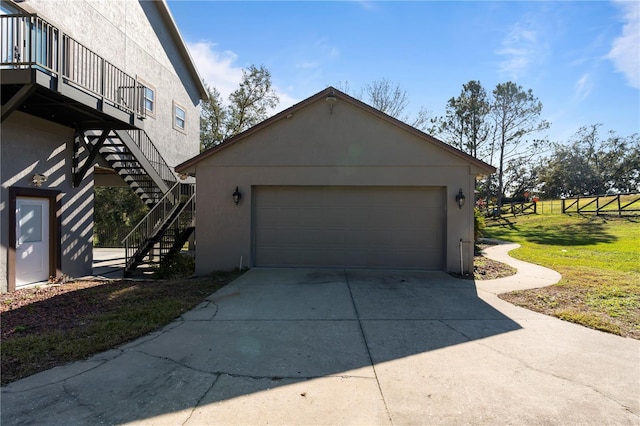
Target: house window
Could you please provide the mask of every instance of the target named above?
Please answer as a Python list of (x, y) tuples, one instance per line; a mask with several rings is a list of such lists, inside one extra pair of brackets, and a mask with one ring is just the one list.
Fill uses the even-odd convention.
[(182, 132), (186, 132), (186, 110), (181, 106), (174, 102), (174, 128)]
[(152, 87), (144, 86), (144, 104), (145, 112), (150, 115), (155, 115), (155, 91)]

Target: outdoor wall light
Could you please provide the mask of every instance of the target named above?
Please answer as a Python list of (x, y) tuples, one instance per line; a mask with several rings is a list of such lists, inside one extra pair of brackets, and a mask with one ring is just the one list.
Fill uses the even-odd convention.
[(335, 104), (337, 101), (337, 99), (333, 90), (329, 92), (329, 93), (325, 99), (325, 102), (329, 105), (330, 113), (331, 115), (333, 112), (333, 108)]
[(239, 190), (238, 185), (232, 195), (235, 205), (238, 205), (242, 197), (242, 195)]
[(37, 187), (41, 187), (42, 183), (46, 182), (47, 180), (47, 176), (43, 174), (35, 173), (32, 178), (32, 183)]
[(466, 200), (466, 198), (463, 194), (462, 189), (460, 189), (458, 194), (456, 195), (455, 200), (459, 208), (462, 209)]

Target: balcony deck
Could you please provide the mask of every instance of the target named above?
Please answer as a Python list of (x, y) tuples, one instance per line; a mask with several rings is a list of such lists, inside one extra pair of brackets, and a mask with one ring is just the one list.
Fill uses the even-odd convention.
[(145, 86), (54, 26), (34, 15), (0, 15), (0, 72), (2, 112), (2, 120), (6, 119), (13, 111), (17, 110), (71, 127), (82, 127), (86, 129), (131, 129), (142, 128), (145, 114), (143, 97)]

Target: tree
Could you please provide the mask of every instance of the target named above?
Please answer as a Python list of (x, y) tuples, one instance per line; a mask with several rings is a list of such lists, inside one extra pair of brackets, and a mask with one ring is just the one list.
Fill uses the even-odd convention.
[(375, 108), (393, 117), (401, 117), (409, 103), (409, 98), (406, 91), (398, 85), (393, 86), (391, 82), (386, 79), (381, 79), (365, 85), (364, 90), (369, 104)]
[(209, 87), (205, 82), (205, 86), (208, 96), (208, 100), (201, 102), (200, 130), (201, 150), (207, 149), (220, 143), (226, 139), (227, 135), (226, 122), (227, 124), (227, 110), (224, 106), (220, 94), (217, 89)]
[(99, 245), (105, 247), (118, 247), (122, 239), (130, 229), (140, 221), (147, 213), (148, 209), (138, 196), (128, 187), (95, 187), (94, 210), (94, 214), (95, 232)]
[(203, 102), (201, 106), (201, 146), (202, 150), (210, 148), (231, 137), (236, 135), (268, 118), (270, 110), (274, 109), (278, 104), (279, 100), (272, 85), (270, 72), (263, 66), (257, 67), (253, 65), (242, 71), (242, 78), (238, 88), (229, 97), (229, 104), (225, 105), (218, 90), (207, 86), (209, 100)]
[[(498, 167), (498, 183), (497, 204), (501, 207), (505, 186), (506, 165), (509, 160), (524, 156), (530, 158), (538, 154), (547, 141), (541, 140), (528, 141), (524, 138), (549, 128), (549, 123), (541, 118), (542, 104), (533, 94), (531, 89), (526, 90), (512, 82), (508, 82), (497, 85), (493, 92), (493, 99), (491, 106), (490, 113), (494, 121), (494, 136), (491, 148), (490, 161), (494, 160), (492, 155), (497, 155)], [(522, 151), (525, 144), (527, 144), (526, 150)]]
[(521, 156), (510, 159), (507, 163), (506, 169), (509, 173), (505, 173), (504, 184), (504, 189), (505, 193), (509, 194), (511, 198), (523, 197), (526, 192), (532, 193), (531, 192), (538, 184), (538, 170), (533, 163), (533, 159), (526, 156)]
[(616, 193), (635, 192), (640, 190), (640, 137), (637, 133), (628, 137), (621, 137), (611, 130), (607, 139), (601, 139), (599, 132), (600, 124), (581, 127), (572, 138), (569, 144), (554, 144), (552, 153), (536, 168), (539, 175), (539, 190), (542, 196), (553, 198), (581, 195), (598, 195), (608, 193)]
[[(364, 89), (351, 95), (388, 115), (406, 123), (420, 130), (426, 130), (431, 122), (431, 114), (426, 108), (422, 107), (414, 117), (410, 117), (406, 110), (410, 103), (408, 92), (397, 85), (386, 79), (377, 80), (365, 85)], [(336, 87), (346, 93), (350, 93), (350, 87), (348, 82), (340, 82)]]
[(439, 125), (436, 130), (446, 142), (476, 158), (482, 157), (481, 149), (486, 143), (490, 134), (490, 124), (488, 120), (490, 105), (486, 92), (479, 81), (472, 80), (463, 85), (460, 96), (449, 99), (446, 109), (445, 117), (439, 119)]

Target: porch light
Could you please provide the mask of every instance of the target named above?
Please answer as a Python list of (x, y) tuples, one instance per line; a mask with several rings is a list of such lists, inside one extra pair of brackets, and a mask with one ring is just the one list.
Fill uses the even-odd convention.
[(458, 194), (456, 195), (455, 200), (457, 204), (461, 210), (464, 205), (466, 200), (466, 198), (463, 194), (462, 189), (460, 189)]
[(32, 178), (32, 183), (37, 187), (41, 187), (43, 183), (47, 181), (47, 176), (43, 174), (35, 173)]
[(235, 205), (238, 205), (242, 196), (242, 195), (239, 191), (239, 189), (237, 185), (236, 188), (233, 194), (232, 195)]
[(329, 105), (330, 113), (331, 115), (333, 112), (333, 108), (335, 104), (337, 101), (337, 99), (333, 90), (329, 92), (329, 93), (325, 99), (325, 102)]

